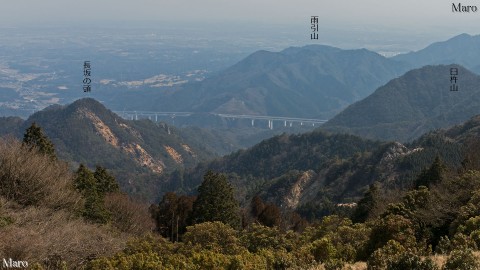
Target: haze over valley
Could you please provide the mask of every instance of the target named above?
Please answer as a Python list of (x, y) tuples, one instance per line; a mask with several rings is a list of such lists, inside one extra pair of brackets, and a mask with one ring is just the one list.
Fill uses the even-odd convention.
[[(450, 3), (402, 1), (323, 2), (308, 0), (295, 4), (281, 0), (226, 2), (218, 0), (198, 2), (172, 1), (84, 1), (67, 4), (61, 0), (25, 1), (37, 11), (25, 10), (16, 2), (5, 3), (0, 11), (0, 239), (0, 263), (3, 268), (104, 270), (109, 269), (426, 269), (431, 270), (480, 269), (480, 38), (476, 13), (450, 14)], [(311, 14), (319, 19), (317, 28)], [(312, 29), (320, 38), (311, 38)]]

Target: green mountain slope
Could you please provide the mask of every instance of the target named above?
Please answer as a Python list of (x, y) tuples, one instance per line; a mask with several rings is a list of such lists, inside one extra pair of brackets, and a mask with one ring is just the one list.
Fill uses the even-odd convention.
[[(268, 189), (275, 184), (284, 181), (296, 181), (303, 173), (310, 172), (305, 176), (310, 183), (319, 172), (340, 160), (345, 160), (357, 155), (368, 155), (383, 143), (363, 139), (350, 135), (331, 134), (320, 131), (316, 131), (299, 135), (281, 135), (265, 140), (249, 149), (236, 152), (208, 163), (201, 163), (195, 168), (172, 174), (166, 181), (178, 184), (177, 189), (182, 189), (188, 191), (193, 190), (201, 181), (203, 174), (209, 169), (227, 174), (230, 180), (238, 190), (238, 198), (245, 202), (255, 194)], [(280, 189), (273, 189), (272, 193), (281, 194)]]
[(251, 114), (317, 118), (329, 118), (345, 106), (370, 94), (372, 90), (406, 71), (406, 65), (397, 62), (383, 57), (373, 52), (364, 49), (356, 50), (343, 50), (327, 46), (312, 45), (299, 48), (289, 48), (280, 52), (259, 51), (253, 54), (217, 75), (200, 82), (184, 86), (173, 93), (169, 96), (160, 98), (150, 105), (151, 110), (211, 112), (238, 114)]
[(280, 52), (257, 51), (236, 64), (201, 82), (190, 83), (179, 87), (166, 94), (149, 91), (137, 91), (106, 99), (108, 103), (119, 109), (126, 107), (132, 110), (215, 112), (220, 113), (269, 115), (329, 119), (348, 105), (368, 96), (377, 88), (407, 71), (427, 65), (450, 64), (460, 64), (472, 71), (480, 72), (480, 37), (463, 34), (442, 42), (438, 42), (418, 51), (386, 58), (365, 49), (347, 50), (321, 45), (314, 45), (288, 48)]
[(152, 200), (163, 185), (158, 181), (162, 174), (181, 168), (194, 166), (201, 160), (207, 160), (215, 157), (214, 153), (195, 143), (191, 144), (187, 137), (180, 134), (178, 130), (163, 123), (157, 124), (147, 120), (137, 121), (124, 120), (93, 99), (82, 99), (66, 106), (52, 106), (34, 114), (25, 121), (14, 118), (5, 118), (0, 120), (6, 123), (2, 128), (2, 135), (14, 131), (16, 136), (22, 138), (24, 130), (34, 122), (41, 126), (54, 145), (60, 159), (71, 161), (73, 168), (82, 163), (92, 168), (97, 165), (105, 167), (113, 172), (124, 190), (148, 200)]
[(201, 181), (202, 176), (208, 169), (227, 174), (230, 182), (236, 187), (237, 195), (244, 205), (249, 204), (252, 196), (259, 195), (266, 201), (273, 203), (287, 210), (296, 210), (309, 215), (324, 215), (336, 208), (335, 204), (357, 202), (372, 183), (377, 183), (383, 190), (399, 193), (413, 187), (416, 179), (422, 170), (430, 166), (437, 156), (453, 169), (460, 168), (464, 157), (464, 143), (480, 134), (480, 117), (476, 116), (467, 122), (446, 130), (439, 130), (425, 134), (418, 139), (405, 145), (398, 142), (387, 142), (373, 141), (355, 136), (343, 134), (331, 134), (320, 130), (300, 135), (281, 135), (267, 140), (247, 150), (243, 150), (207, 163), (203, 163), (194, 168), (172, 174), (165, 180), (177, 184), (176, 189), (192, 192)]
[[(437, 128), (447, 127), (462, 122), (479, 113), (480, 103), (480, 77), (458, 65), (450, 65), (448, 66), (428, 66), (408, 72), (400, 78), (391, 81), (378, 89), (371, 95), (363, 100), (353, 104), (323, 125), (322, 129), (345, 132), (376, 139), (406, 141), (414, 139), (424, 133)], [(450, 91), (450, 68), (458, 68), (459, 72), (458, 79), (459, 91)]]
[(14, 136), (18, 133), (18, 129), (23, 122), (23, 119), (22, 119), (18, 117), (0, 117), (0, 135), (5, 135), (9, 134)]

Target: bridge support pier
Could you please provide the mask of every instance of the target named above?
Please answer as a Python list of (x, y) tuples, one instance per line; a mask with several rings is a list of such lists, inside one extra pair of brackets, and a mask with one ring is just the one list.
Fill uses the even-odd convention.
[[(268, 128), (273, 130), (273, 121), (277, 121), (280, 126), (282, 120), (285, 127), (293, 127), (293, 123), (299, 123), (301, 126), (313, 124), (311, 125), (314, 127), (321, 125), (328, 120), (312, 119), (300, 118), (282, 117), (270, 116), (248, 115), (215, 114), (212, 114), (227, 120), (229, 123), (234, 122), (238, 119), (240, 119), (243, 121), (250, 119), (252, 127), (255, 127), (255, 120), (260, 120), (260, 127), (265, 120), (269, 121), (268, 122)], [(137, 120), (147, 118), (153, 121), (157, 122), (161, 120), (163, 116), (170, 117), (173, 123), (175, 116), (188, 117), (195, 113), (187, 112), (159, 112), (137, 111), (115, 111), (113, 112), (121, 116), (126, 119)]]
[(268, 127), (269, 129), (273, 129), (273, 120), (268, 120)]

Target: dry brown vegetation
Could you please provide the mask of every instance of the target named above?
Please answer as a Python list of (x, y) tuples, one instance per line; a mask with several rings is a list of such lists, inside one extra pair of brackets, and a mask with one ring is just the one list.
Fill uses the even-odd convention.
[[(367, 268), (367, 264), (364, 262), (357, 262), (354, 264), (345, 264), (345, 266), (340, 270), (366, 270)], [(319, 265), (309, 268), (308, 270), (325, 270), (325, 268), (323, 264), (319, 264)]]
[[(124, 248), (128, 238), (133, 235), (125, 233), (110, 225), (100, 225), (87, 222), (79, 215), (85, 201), (73, 186), (73, 176), (66, 164), (52, 159), (35, 151), (35, 149), (30, 150), (23, 146), (18, 140), (10, 139), (0, 139), (0, 222), (0, 257), (42, 263), (48, 269), (56, 269), (58, 262), (65, 261), (72, 268), (85, 264), (86, 260), (102, 256), (110, 256)], [(125, 198), (113, 197), (108, 200), (110, 204), (110, 209), (114, 209), (113, 204), (119, 203), (118, 210), (119, 214), (125, 214), (130, 223), (123, 221), (124, 231), (137, 232), (145, 227), (137, 228), (132, 220), (146, 213), (141, 206), (132, 202)]]
[(114, 233), (110, 228), (84, 222), (83, 220), (64, 210), (54, 210), (43, 207), (32, 206), (26, 207), (10, 202), (4, 202), (2, 208), (2, 215), (11, 217), (14, 223), (5, 227), (0, 230), (0, 257), (22, 260), (26, 260), (30, 262), (45, 262), (53, 256), (58, 260), (66, 261), (68, 265), (74, 266), (78, 266), (84, 263), (85, 258), (93, 258), (101, 256), (107, 256), (119, 251), (123, 248), (127, 240), (127, 236), (119, 233)]
[(29, 149), (20, 142), (11, 138), (0, 139), (0, 194), (7, 199), (18, 203), (25, 206), (36, 205), (40, 205), (54, 209), (61, 209), (59, 208), (71, 209), (78, 208), (82, 203), (81, 197), (72, 187), (72, 175), (66, 164), (58, 161), (54, 161), (48, 156), (38, 153), (35, 148)]
[[(447, 261), (449, 257), (448, 255), (439, 255), (437, 254), (430, 257), (433, 261), (441, 270), (443, 266), (444, 266)], [(480, 262), (480, 251), (473, 252), (473, 253), (477, 260), (478, 261)]]
[(114, 226), (124, 232), (140, 235), (150, 232), (152, 232), (155, 226), (148, 209), (148, 205), (133, 200), (125, 194), (116, 193), (106, 194), (105, 201), (105, 208), (112, 214), (113, 218), (112, 222)]

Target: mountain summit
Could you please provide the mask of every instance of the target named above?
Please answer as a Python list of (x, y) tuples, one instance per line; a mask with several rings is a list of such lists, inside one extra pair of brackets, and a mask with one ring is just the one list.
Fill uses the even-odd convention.
[[(405, 141), (413, 139), (430, 130), (449, 126), (462, 122), (479, 113), (480, 103), (480, 77), (461, 66), (455, 65), (428, 66), (408, 72), (401, 77), (393, 80), (378, 89), (371, 95), (363, 100), (353, 104), (325, 124), (322, 128), (335, 131), (344, 131), (358, 135), (376, 139)], [(458, 79), (459, 91), (450, 91), (450, 68), (458, 68)]]
[[(153, 201), (157, 195), (162, 183), (157, 182), (160, 176), (176, 169), (192, 167), (202, 160), (207, 160), (216, 156), (197, 144), (190, 141), (182, 135), (180, 131), (163, 123), (154, 123), (148, 120), (131, 121), (123, 119), (92, 98), (87, 98), (78, 100), (66, 106), (53, 105), (32, 115), (28, 120), (22, 122), (16, 121), (16, 136), (21, 137), (25, 129), (35, 122), (40, 126), (53, 143), (60, 159), (70, 161), (75, 169), (80, 162), (93, 169), (97, 165), (107, 168), (114, 174), (121, 185), (123, 190)], [(9, 123), (15, 121), (8, 119), (2, 121)]]
[(407, 70), (405, 65), (365, 49), (353, 50), (344, 50), (327, 46), (311, 45), (299, 48), (289, 48), (279, 52), (257, 51), (238, 63), (217, 75), (201, 82), (185, 85), (169, 96), (158, 99), (151, 106), (153, 110), (210, 112), (236, 114), (247, 114), (315, 118), (329, 118), (349, 104), (367, 96), (375, 88), (398, 76)]
[(418, 68), (427, 65), (451, 64), (455, 63), (463, 66), (470, 70), (477, 72), (480, 72), (480, 35), (472, 36), (464, 33), (442, 42), (437, 42), (430, 45), (423, 49), (416, 52), (412, 52), (405, 54), (397, 55), (391, 59), (408, 63), (414, 68)]
[(164, 91), (141, 90), (115, 94), (104, 98), (110, 103), (112, 108), (148, 111), (177, 111), (247, 115), (264, 115), (306, 118), (329, 119), (351, 104), (368, 96), (376, 89), (389, 81), (402, 75), (409, 70), (429, 65), (448, 64), (459, 64), (474, 72), (480, 72), (480, 37), (463, 34), (445, 41), (434, 43), (419, 51), (386, 58), (374, 52), (364, 49), (346, 50), (323, 45), (311, 45), (300, 47), (291, 47), (279, 52), (272, 52), (261, 50), (251, 54), (236, 64), (202, 81), (189, 83)]

